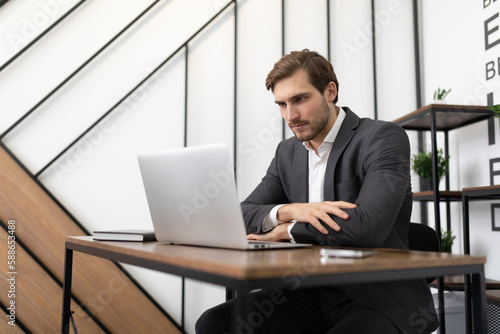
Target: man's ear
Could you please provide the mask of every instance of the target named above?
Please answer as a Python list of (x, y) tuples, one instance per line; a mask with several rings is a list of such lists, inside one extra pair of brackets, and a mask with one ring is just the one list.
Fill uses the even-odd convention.
[(325, 97), (328, 102), (333, 102), (337, 96), (337, 87), (333, 81), (331, 81), (327, 84), (329, 85), (326, 85), (324, 95), (325, 93)]
[(328, 102), (333, 102), (337, 96), (337, 88), (334, 82), (332, 81), (330, 81), (327, 85), (325, 89), (325, 95)]

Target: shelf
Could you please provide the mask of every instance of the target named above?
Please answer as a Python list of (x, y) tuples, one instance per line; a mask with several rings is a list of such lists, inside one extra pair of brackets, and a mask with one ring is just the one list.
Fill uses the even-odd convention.
[[(450, 289), (453, 290), (463, 291), (464, 289), (464, 277), (465, 276), (462, 275), (458, 276), (448, 276), (444, 277), (443, 282), (445, 287)], [(490, 279), (486, 279), (486, 289), (491, 290), (499, 290), (500, 292), (500, 281)], [(434, 280), (429, 286), (437, 288), (437, 280)]]
[(457, 105), (435, 104), (430, 104), (402, 117), (395, 120), (393, 122), (408, 130), (431, 130), (431, 113), (435, 113), (436, 117), (436, 130), (441, 131), (447, 131), (478, 122), (482, 120), (487, 119), (496, 114), (485, 106), (469, 106)]
[(473, 187), (467, 188), (463, 188), (462, 192), (464, 196), (468, 196), (470, 200), (493, 199), (500, 198), (500, 185), (494, 185), (492, 186)]
[[(500, 282), (495, 280), (490, 279), (486, 279), (486, 294), (487, 302), (500, 306)], [(443, 282), (443, 288), (452, 291), (464, 291), (464, 275), (458, 276), (448, 276), (444, 277)], [(437, 279), (430, 283), (429, 286), (437, 289), (438, 287)]]
[[(469, 254), (470, 250), (470, 240), (469, 231), (470, 227), (469, 216), (469, 201), (486, 200), (493, 200), (500, 199), (500, 185), (493, 185), (491, 186), (473, 187), (467, 188), (463, 188), (462, 193), (464, 218), (463, 216), (464, 234), (464, 253)], [(495, 218), (494, 213), (492, 210), (492, 231), (500, 231), (500, 227), (495, 224)]]
[[(500, 306), (500, 282), (495, 280), (490, 279), (486, 279), (486, 296), (488, 303), (492, 303)], [(464, 291), (464, 275), (458, 276), (448, 276), (444, 277), (443, 282), (443, 288), (452, 291)], [(438, 288), (437, 279), (428, 285), (434, 288)]]
[[(441, 201), (461, 201), (462, 199), (462, 192), (460, 191), (439, 191), (439, 197)], [(413, 200), (418, 201), (433, 201), (434, 199), (434, 191), (425, 191), (421, 192), (417, 192), (413, 194)]]
[(486, 298), (490, 301), (494, 301), (495, 304), (500, 305), (500, 290), (487, 290), (486, 293)]

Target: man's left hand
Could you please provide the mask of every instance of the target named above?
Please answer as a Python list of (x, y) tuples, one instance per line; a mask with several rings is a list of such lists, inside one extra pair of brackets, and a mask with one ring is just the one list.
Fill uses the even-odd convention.
[(249, 240), (268, 241), (290, 241), (290, 237), (287, 228), (290, 223), (285, 223), (279, 225), (270, 231), (266, 233), (260, 234), (251, 234), (247, 235), (247, 239)]

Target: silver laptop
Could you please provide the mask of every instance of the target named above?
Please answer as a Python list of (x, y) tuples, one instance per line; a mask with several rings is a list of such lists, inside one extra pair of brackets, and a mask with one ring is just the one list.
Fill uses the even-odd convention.
[(213, 144), (196, 146), (159, 152), (142, 154), (138, 156), (140, 169), (157, 240), (172, 243), (203, 246), (239, 249), (256, 249), (301, 247), (310, 245), (286, 242), (273, 242), (247, 241), (244, 222), (235, 186), (233, 168), (230, 160), (228, 148), (224, 143)]

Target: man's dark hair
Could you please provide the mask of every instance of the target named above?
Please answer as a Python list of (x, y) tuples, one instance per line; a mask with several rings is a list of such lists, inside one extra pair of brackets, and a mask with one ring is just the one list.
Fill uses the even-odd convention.
[(332, 65), (329, 61), (315, 51), (310, 51), (307, 49), (300, 51), (294, 51), (282, 57), (279, 61), (275, 63), (273, 68), (269, 73), (266, 79), (266, 89), (273, 91), (275, 83), (294, 74), (297, 70), (301, 69), (305, 70), (308, 75), (309, 80), (312, 85), (322, 93), (328, 84), (328, 83), (333, 81), (337, 89), (337, 95), (333, 102), (336, 103), (338, 100), (338, 96), (339, 84)]

